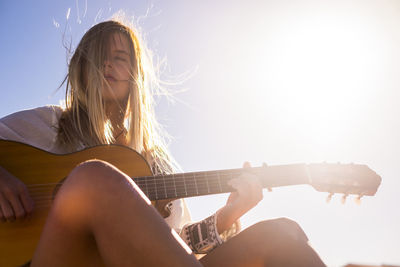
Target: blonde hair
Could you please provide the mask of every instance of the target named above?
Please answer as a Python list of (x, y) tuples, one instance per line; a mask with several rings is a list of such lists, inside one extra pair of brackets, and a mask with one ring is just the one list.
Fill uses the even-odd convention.
[(170, 173), (177, 169), (177, 165), (169, 154), (164, 140), (165, 134), (155, 118), (153, 91), (159, 89), (159, 81), (155, 73), (150, 52), (145, 46), (138, 33), (134, 27), (117, 20), (109, 20), (95, 25), (84, 34), (71, 59), (69, 65), (68, 74), (65, 79), (66, 85), (66, 108), (59, 121), (58, 143), (71, 152), (80, 148), (104, 144), (111, 144), (115, 142), (112, 132), (111, 124), (106, 115), (104, 101), (102, 97), (101, 87), (104, 80), (103, 65), (109, 40), (114, 33), (119, 33), (127, 37), (129, 43), (132, 66), (130, 84), (130, 91), (124, 111), (126, 138), (128, 146), (142, 154), (158, 172)]

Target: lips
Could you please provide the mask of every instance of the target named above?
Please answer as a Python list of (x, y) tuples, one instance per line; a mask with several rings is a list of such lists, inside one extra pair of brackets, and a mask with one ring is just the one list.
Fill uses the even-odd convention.
[(113, 81), (113, 82), (117, 81), (117, 79), (111, 75), (105, 75), (104, 78), (108, 81)]

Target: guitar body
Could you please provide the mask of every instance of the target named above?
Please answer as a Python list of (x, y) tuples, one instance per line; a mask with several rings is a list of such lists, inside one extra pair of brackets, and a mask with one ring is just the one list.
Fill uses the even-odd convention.
[(97, 159), (106, 161), (112, 164), (131, 177), (139, 177), (152, 175), (151, 168), (143, 157), (135, 151), (129, 148), (117, 145), (107, 146), (109, 145), (98, 146), (74, 153), (63, 155), (52, 154), (36, 148), (16, 142), (10, 141), (0, 141), (0, 165), (12, 174), (24, 182), (28, 187), (35, 204), (35, 209), (31, 217), (21, 221), (0, 223), (0, 266), (19, 266), (29, 261), (33, 255), (51, 206), (51, 202), (62, 180), (68, 176), (72, 169), (82, 162), (92, 159)]

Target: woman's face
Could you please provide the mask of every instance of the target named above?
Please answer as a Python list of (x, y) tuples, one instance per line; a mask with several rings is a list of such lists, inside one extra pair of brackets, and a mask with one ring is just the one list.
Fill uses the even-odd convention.
[(135, 62), (131, 62), (131, 55), (129, 43), (127, 37), (122, 34), (118, 33), (113, 33), (109, 41), (107, 54), (106, 59), (104, 63), (104, 75), (105, 81), (103, 84), (102, 92), (103, 94), (103, 99), (107, 101), (120, 101), (126, 99), (129, 94), (129, 88), (131, 83), (132, 77), (132, 67)]

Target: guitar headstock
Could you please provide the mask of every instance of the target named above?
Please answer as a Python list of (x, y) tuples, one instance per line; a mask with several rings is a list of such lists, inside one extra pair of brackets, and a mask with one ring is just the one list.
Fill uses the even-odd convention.
[(318, 164), (307, 164), (309, 179), (309, 183), (318, 191), (325, 192), (329, 192), (330, 194), (339, 193), (345, 196), (352, 194), (357, 195), (360, 197), (365, 196), (374, 196), (381, 182), (381, 177), (366, 165), (356, 164), (343, 164), (322, 163)]

